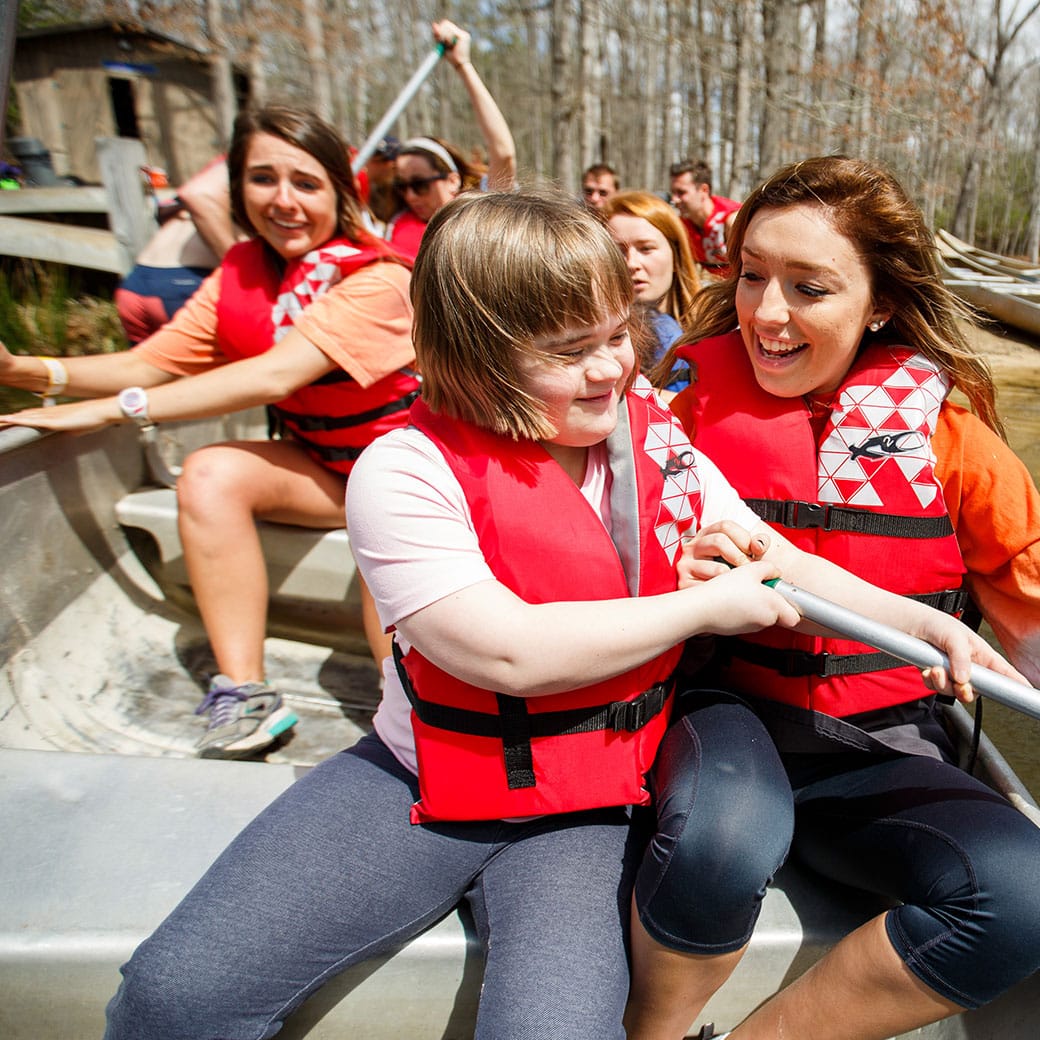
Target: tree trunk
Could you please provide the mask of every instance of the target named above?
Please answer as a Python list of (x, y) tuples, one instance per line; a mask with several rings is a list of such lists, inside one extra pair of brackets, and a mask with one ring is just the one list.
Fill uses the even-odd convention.
[(847, 155), (861, 155), (865, 144), (865, 136), (870, 119), (871, 95), (871, 78), (868, 73), (872, 50), (870, 39), (872, 28), (874, 0), (859, 0), (855, 34), (854, 52), (852, 62), (851, 81), (847, 100), (848, 112), (840, 150)]
[(233, 77), (233, 69), (224, 28), (221, 0), (206, 0), (207, 35), (212, 47), (211, 69), (213, 88), (213, 101), (216, 115), (218, 136), (223, 147), (230, 141), (236, 112), (236, 107)]
[(571, 6), (568, 0), (552, 0), (551, 7), (552, 61), (551, 94), (551, 116), (553, 140), (552, 177), (562, 186), (570, 189), (577, 181), (574, 153), (575, 121), (572, 57), (574, 37), (574, 23)]
[(738, 0), (733, 9), (735, 50), (735, 62), (736, 80), (734, 96), (733, 148), (730, 178), (725, 190), (728, 197), (740, 199), (750, 190), (753, 181), (758, 180), (758, 173), (753, 164), (749, 150), (750, 139), (751, 85), (750, 81), (753, 11), (753, 0)]
[(1032, 152), (1033, 156), (1029, 211), (1026, 239), (1026, 250), (1028, 258), (1034, 264), (1040, 262), (1040, 90), (1035, 97), (1036, 106)]
[(599, 0), (580, 0), (580, 17), (581, 46), (579, 83), (580, 87), (581, 157), (582, 169), (597, 161), (610, 161), (601, 104), (603, 85), (601, 50), (601, 6)]

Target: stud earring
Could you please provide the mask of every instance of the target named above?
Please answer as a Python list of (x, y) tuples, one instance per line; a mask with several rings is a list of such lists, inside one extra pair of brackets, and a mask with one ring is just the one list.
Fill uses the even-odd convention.
[(885, 320), (879, 320), (871, 322), (868, 326), (869, 330), (875, 333), (879, 331), (883, 328), (885, 324)]

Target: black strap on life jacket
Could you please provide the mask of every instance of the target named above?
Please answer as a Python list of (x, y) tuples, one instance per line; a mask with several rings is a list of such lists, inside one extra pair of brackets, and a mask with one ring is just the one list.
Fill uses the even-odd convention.
[(800, 530), (815, 528), (826, 530), (911, 539), (927, 539), (947, 536), (953, 533), (952, 524), (948, 516), (926, 517), (884, 514), (841, 506), (802, 501), (750, 498), (745, 500), (746, 504), (764, 520), (787, 528)]
[(529, 712), (525, 698), (495, 693), (499, 709), (497, 714), (439, 704), (419, 697), (403, 664), (403, 655), (396, 640), (393, 644), (393, 654), (397, 673), (413, 710), (423, 723), (438, 728), (474, 736), (496, 738), (502, 741), (509, 789), (535, 787), (531, 742), (534, 737), (563, 736), (603, 730), (637, 732), (662, 711), (673, 686), (670, 681), (656, 684), (629, 701), (617, 701), (600, 705), (546, 712)]
[(334, 417), (291, 412), (275, 406), (274, 410), (283, 425), (291, 425), (296, 431), (305, 432), (337, 430), (366, 424), (392, 414), (407, 410), (418, 397), (420, 391), (415, 389), (402, 397), (373, 409), (348, 415)]
[[(736, 637), (728, 637), (717, 640), (716, 646), (720, 663), (727, 664), (735, 658), (772, 670), (785, 677), (824, 677), (859, 674), (905, 667), (907, 662), (880, 651), (849, 654), (816, 653), (790, 648), (777, 648), (749, 642)], [(910, 595), (905, 597), (953, 615), (960, 615), (969, 601), (966, 587), (932, 593)]]

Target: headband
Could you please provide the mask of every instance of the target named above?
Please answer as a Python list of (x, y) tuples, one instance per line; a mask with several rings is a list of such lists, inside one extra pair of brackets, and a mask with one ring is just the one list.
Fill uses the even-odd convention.
[(436, 156), (448, 167), (450, 172), (458, 174), (458, 167), (448, 151), (436, 141), (426, 137), (420, 137), (407, 139), (401, 147), (401, 153), (414, 149), (426, 151)]

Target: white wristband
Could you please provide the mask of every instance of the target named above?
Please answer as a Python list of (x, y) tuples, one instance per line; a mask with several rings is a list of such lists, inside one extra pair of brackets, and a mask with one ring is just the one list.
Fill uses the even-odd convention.
[(37, 356), (37, 360), (43, 363), (47, 370), (48, 380), (47, 388), (40, 395), (46, 398), (59, 396), (64, 390), (68, 383), (68, 376), (67, 369), (61, 361), (55, 358), (43, 356)]

